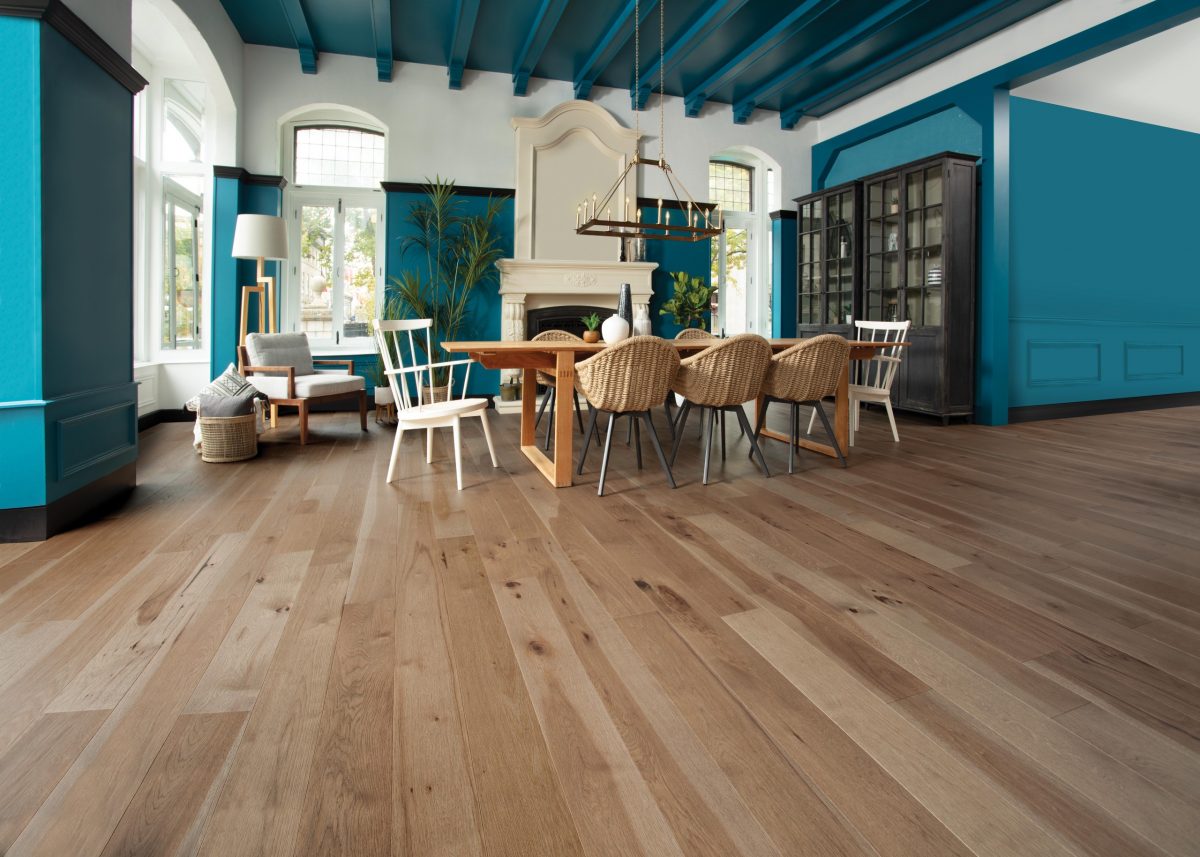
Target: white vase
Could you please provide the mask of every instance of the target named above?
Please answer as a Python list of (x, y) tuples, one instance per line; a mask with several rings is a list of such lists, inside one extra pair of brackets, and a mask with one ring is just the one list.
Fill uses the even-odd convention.
[(374, 400), (376, 405), (385, 405), (394, 403), (394, 395), (389, 385), (378, 385), (374, 387)]
[(603, 340), (609, 345), (614, 344), (630, 337), (629, 323), (620, 316), (615, 314), (604, 321), (601, 328), (602, 336)]
[(652, 325), (649, 313), (648, 308), (642, 306), (639, 310), (634, 320), (633, 327), (633, 335), (638, 336), (647, 336), (652, 335)]

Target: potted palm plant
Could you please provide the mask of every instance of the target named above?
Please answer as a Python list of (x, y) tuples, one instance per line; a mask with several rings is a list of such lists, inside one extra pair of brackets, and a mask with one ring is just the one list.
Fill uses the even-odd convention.
[[(495, 263), (504, 256), (499, 237), (493, 229), (504, 202), (490, 197), (482, 213), (468, 213), (465, 198), (456, 194), (454, 181), (437, 177), (425, 185), (425, 198), (411, 207), (403, 222), (410, 228), (400, 243), (400, 257), (413, 263), (398, 276), (392, 277), (384, 313), (384, 318), (427, 318), (432, 320), (430, 337), (433, 353), (425, 355), (433, 362), (445, 360), (440, 343), (458, 339), (471, 311), (470, 298), (477, 287), (495, 281), (498, 275)], [(447, 367), (434, 368), (432, 390), (422, 389), (424, 401), (445, 400), (449, 396), (451, 379)], [(421, 351), (425, 350), (424, 337), (416, 339)]]
[(702, 330), (706, 329), (705, 315), (709, 312), (711, 299), (715, 288), (700, 277), (691, 276), (685, 271), (672, 272), (673, 288), (672, 297), (663, 303), (660, 309), (660, 315), (671, 316), (677, 325), (683, 328), (689, 328), (695, 324)]
[(583, 335), (584, 342), (595, 343), (599, 341), (600, 336), (598, 328), (600, 327), (601, 319), (597, 313), (593, 312), (580, 318), (586, 329)]

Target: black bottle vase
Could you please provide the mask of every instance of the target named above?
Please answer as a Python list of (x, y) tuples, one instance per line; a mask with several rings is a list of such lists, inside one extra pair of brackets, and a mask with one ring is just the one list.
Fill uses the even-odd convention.
[(633, 320), (632, 309), (631, 286), (629, 283), (623, 283), (620, 290), (617, 310), (617, 314), (627, 322), (631, 337), (633, 334)]

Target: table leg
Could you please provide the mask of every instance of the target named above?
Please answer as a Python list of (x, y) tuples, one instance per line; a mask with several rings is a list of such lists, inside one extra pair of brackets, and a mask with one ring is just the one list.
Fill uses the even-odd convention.
[(521, 389), (521, 424), (520, 443), (522, 447), (535, 444), (535, 415), (537, 380), (537, 369), (525, 368), (523, 372), (523, 381)]
[(835, 418), (834, 431), (837, 443), (843, 454), (849, 456), (849, 424), (850, 416), (848, 386), (849, 362), (847, 361), (840, 374), (835, 399)]
[(554, 439), (555, 443), (554, 464), (554, 483), (556, 487), (569, 487), (572, 483), (574, 423), (571, 412), (575, 398), (567, 393), (574, 390), (574, 364), (575, 354), (571, 351), (559, 351), (556, 356), (556, 389), (562, 392), (555, 399), (555, 414)]

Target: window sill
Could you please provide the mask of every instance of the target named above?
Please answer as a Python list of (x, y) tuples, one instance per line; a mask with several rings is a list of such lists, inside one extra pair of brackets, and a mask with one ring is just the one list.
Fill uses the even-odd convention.
[(312, 357), (329, 357), (350, 355), (355, 356), (369, 356), (376, 353), (376, 348), (373, 339), (364, 338), (356, 342), (344, 343), (336, 345), (313, 345), (311, 349)]

